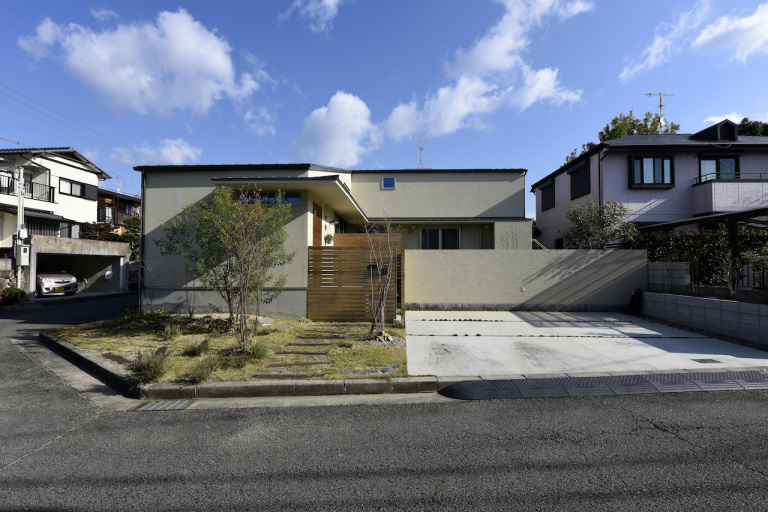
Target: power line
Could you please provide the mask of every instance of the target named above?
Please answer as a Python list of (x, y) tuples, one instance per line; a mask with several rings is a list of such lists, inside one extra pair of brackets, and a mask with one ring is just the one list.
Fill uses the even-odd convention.
[[(38, 105), (71, 122), (83, 127), (87, 132), (77, 127), (63, 121), (26, 103), (2, 91), (0, 93), (1, 94), (55, 121), (73, 129), (92, 139), (91, 142), (105, 146), (110, 146), (120, 152), (140, 160), (150, 163), (158, 164), (162, 163), (148, 156), (134, 153), (133, 148), (86, 126), (38, 102), (0, 82), (1, 86)], [(21, 113), (29, 115), (25, 112), (15, 109)], [(107, 140), (102, 140), (97, 137), (100, 137)], [(5, 105), (9, 108), (14, 108), (7, 105)], [(131, 151), (122, 148), (129, 148)], [(32, 116), (30, 116), (36, 119), (41, 120)], [(115, 144), (108, 141), (113, 141)]]

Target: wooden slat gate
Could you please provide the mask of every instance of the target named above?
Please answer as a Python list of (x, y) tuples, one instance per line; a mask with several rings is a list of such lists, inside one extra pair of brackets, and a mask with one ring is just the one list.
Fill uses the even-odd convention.
[[(371, 298), (371, 282), (376, 283), (379, 270), (373, 265), (366, 235), (353, 234), (342, 236), (337, 233), (334, 246), (316, 247), (308, 247), (308, 318), (317, 321), (372, 321)], [(391, 321), (395, 316), (399, 301), (398, 290), (402, 291), (401, 283), (402, 269), (402, 253), (400, 236), (396, 235), (390, 241), (391, 246), (397, 251), (393, 262), (394, 268), (388, 268), (386, 272), (394, 272), (389, 289), (385, 308), (387, 321)], [(379, 237), (384, 235), (373, 235)]]

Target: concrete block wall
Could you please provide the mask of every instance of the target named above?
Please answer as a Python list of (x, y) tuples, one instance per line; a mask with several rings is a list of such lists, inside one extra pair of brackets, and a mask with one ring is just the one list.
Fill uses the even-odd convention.
[(682, 262), (648, 262), (648, 287), (650, 291), (666, 293), (684, 293), (690, 289), (690, 267), (688, 263)]
[(686, 326), (702, 328), (717, 333), (755, 343), (768, 346), (768, 304), (762, 304), (714, 298), (697, 297), (651, 292), (646, 292), (643, 297), (643, 314), (652, 317), (677, 323)]

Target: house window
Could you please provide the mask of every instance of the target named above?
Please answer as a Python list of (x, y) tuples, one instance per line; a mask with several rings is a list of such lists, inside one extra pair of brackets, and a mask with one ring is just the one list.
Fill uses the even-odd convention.
[(447, 250), (460, 248), (460, 228), (423, 228), (421, 231), (421, 249), (442, 249)]
[(714, 156), (712, 157), (702, 157), (700, 161), (700, 181), (707, 181), (715, 179), (739, 179), (739, 160), (737, 156)]
[(59, 190), (61, 194), (73, 196), (78, 197), (85, 197), (85, 185), (82, 183), (76, 181), (70, 180), (64, 178), (60, 178), (60, 185)]
[(570, 176), (571, 196), (572, 200), (586, 195), (590, 193), (590, 172), (589, 165), (585, 164), (577, 168), (567, 171)]
[(672, 157), (630, 157), (630, 188), (670, 188), (674, 186), (674, 166)]
[(554, 207), (555, 205), (555, 191), (554, 180), (550, 180), (539, 189), (542, 195), (541, 202), (541, 206), (543, 212)]
[(396, 177), (382, 177), (381, 188), (383, 190), (395, 190), (396, 188)]
[[(301, 193), (297, 191), (282, 192), (282, 203), (294, 206), (301, 206)], [(276, 204), (278, 201), (278, 191), (268, 191), (264, 192), (259, 192), (260, 201), (265, 205)], [(253, 203), (255, 199), (255, 193), (247, 193), (239, 198), (241, 202)]]

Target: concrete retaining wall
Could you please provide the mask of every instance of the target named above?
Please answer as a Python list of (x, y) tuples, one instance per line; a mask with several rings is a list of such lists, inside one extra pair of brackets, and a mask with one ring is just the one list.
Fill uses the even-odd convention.
[(690, 291), (690, 267), (689, 263), (681, 262), (648, 262), (648, 289), (653, 292), (670, 293), (684, 293)]
[(565, 250), (539, 251), (521, 250), (499, 251), (466, 250), (462, 251), (413, 251), (405, 250), (405, 293), (406, 309), (460, 309), (574, 310), (595, 311), (619, 310), (627, 308), (633, 289), (647, 290), (647, 251), (611, 250)]
[(648, 316), (677, 323), (686, 326), (702, 328), (717, 333), (755, 343), (768, 346), (768, 304), (761, 304), (721, 299), (648, 292), (643, 295), (643, 313)]

